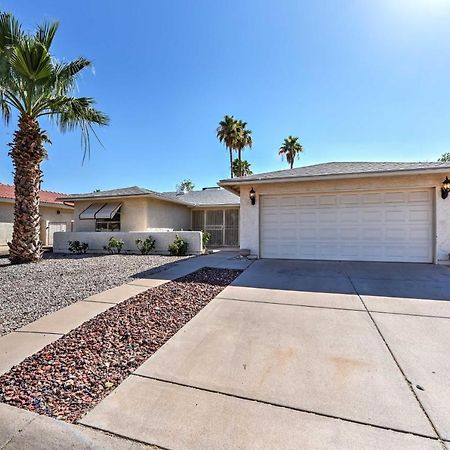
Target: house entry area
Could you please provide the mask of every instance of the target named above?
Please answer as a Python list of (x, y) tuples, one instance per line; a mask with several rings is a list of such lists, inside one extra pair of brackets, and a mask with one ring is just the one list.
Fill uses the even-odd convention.
[(211, 236), (208, 246), (213, 247), (235, 247), (239, 246), (239, 208), (228, 208), (226, 209), (215, 209), (193, 210), (192, 213), (192, 229), (195, 231), (207, 231)]

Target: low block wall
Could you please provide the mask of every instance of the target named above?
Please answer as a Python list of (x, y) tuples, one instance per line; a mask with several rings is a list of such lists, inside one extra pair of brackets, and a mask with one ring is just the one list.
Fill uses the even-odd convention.
[(8, 241), (9, 242), (12, 240), (13, 224), (11, 223), (0, 223), (0, 246), (6, 246)]
[(150, 236), (155, 240), (155, 248), (153, 252), (157, 254), (169, 254), (168, 247), (175, 239), (177, 234), (189, 244), (188, 249), (188, 254), (201, 254), (203, 249), (202, 242), (202, 233), (198, 231), (173, 231), (167, 232), (162, 231), (158, 232), (114, 232), (110, 233), (106, 232), (55, 232), (53, 236), (53, 253), (69, 253), (68, 247), (70, 241), (78, 241), (87, 243), (89, 246), (88, 253), (107, 253), (103, 247), (107, 245), (110, 238), (113, 237), (124, 241), (122, 253), (131, 253), (138, 254), (140, 253), (135, 243), (136, 238), (144, 240)]

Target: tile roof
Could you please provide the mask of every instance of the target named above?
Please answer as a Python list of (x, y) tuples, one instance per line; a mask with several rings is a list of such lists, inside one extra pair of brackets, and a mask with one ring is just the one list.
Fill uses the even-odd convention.
[(192, 206), (203, 206), (226, 205), (239, 205), (240, 201), (239, 196), (221, 188), (208, 188), (198, 191), (191, 191), (183, 193), (171, 192), (165, 192), (160, 195), (186, 203)]
[[(57, 204), (59, 205), (63, 204), (63, 200), (58, 200), (66, 197), (66, 194), (56, 192), (41, 190), (39, 193), (41, 203)], [(15, 200), (14, 186), (6, 184), (0, 183), (0, 198)]]
[(230, 184), (249, 181), (255, 181), (302, 178), (326, 176), (367, 174), (374, 173), (404, 172), (448, 169), (450, 172), (450, 162), (331, 162), (284, 170), (255, 174), (249, 176), (230, 179), (221, 180), (221, 183)]

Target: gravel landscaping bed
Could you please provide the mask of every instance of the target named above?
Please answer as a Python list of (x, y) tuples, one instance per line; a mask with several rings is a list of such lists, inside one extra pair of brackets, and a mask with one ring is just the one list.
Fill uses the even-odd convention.
[(182, 278), (148, 290), (117, 305), (92, 319), (25, 360), (0, 377), (0, 400), (11, 405), (74, 423), (117, 386), (216, 296), (242, 272), (237, 270), (204, 268)]
[(123, 284), (132, 279), (133, 275), (139, 274), (140, 279), (151, 274), (167, 268), (186, 257), (178, 257), (155, 255), (76, 255), (45, 254), (42, 261), (35, 264), (11, 265), (7, 258), (0, 258), (0, 336), (6, 334), (31, 322), (49, 313), (60, 309), (86, 297)]

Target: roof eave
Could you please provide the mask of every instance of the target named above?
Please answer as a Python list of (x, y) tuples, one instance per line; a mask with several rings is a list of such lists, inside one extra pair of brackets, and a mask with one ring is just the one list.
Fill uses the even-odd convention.
[(226, 180), (221, 180), (219, 183), (220, 186), (234, 193), (240, 193), (239, 185), (243, 185), (291, 182), (314, 181), (340, 179), (348, 179), (365, 177), (395, 176), (417, 174), (423, 175), (445, 173), (450, 173), (450, 167), (440, 168), (420, 169), (413, 169), (394, 171), (385, 171), (363, 172), (344, 174), (329, 174), (309, 176), (285, 177), (263, 178), (248, 180), (234, 180), (230, 179)]
[[(42, 201), (42, 199), (39, 203), (40, 205), (48, 207), (52, 207), (64, 209), (68, 209), (73, 210), (74, 207), (70, 205), (67, 205), (63, 203), (55, 202), (50, 202)], [(0, 202), (3, 203), (15, 204), (15, 199), (11, 198), (0, 197)]]
[(215, 203), (213, 204), (209, 203), (207, 204), (191, 204), (190, 207), (193, 208), (212, 208), (231, 207), (239, 207), (240, 205), (240, 203)]
[(169, 202), (185, 206), (189, 206), (188, 202), (181, 201), (155, 194), (149, 193), (143, 193), (141, 194), (131, 194), (133, 195), (127, 194), (122, 195), (100, 196), (73, 197), (65, 197), (57, 200), (72, 201), (70, 202), (85, 201), (101, 201), (118, 199), (137, 198), (135, 197), (143, 198), (147, 197)]

